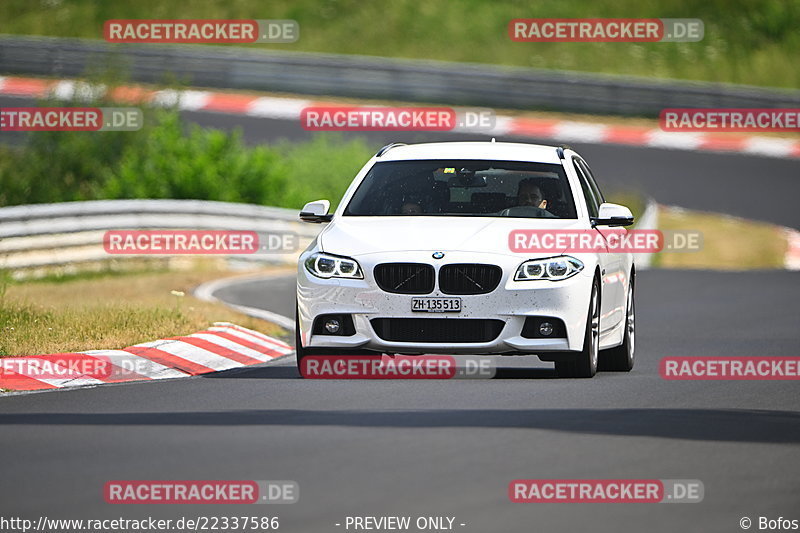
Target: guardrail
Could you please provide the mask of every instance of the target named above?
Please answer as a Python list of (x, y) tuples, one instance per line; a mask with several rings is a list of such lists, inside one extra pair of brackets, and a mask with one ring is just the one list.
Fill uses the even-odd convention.
[[(104, 262), (114, 260), (168, 257), (153, 255), (109, 255), (103, 245), (104, 233), (109, 230), (164, 229), (223, 230), (253, 231), (267, 233), (293, 233), (298, 236), (299, 248), (291, 253), (252, 254), (227, 256), (234, 261), (294, 264), (302, 251), (324, 226), (299, 222), (297, 210), (247, 204), (194, 200), (102, 200), (96, 201), (27, 205), (0, 208), (0, 269), (10, 270), (23, 277), (32, 270), (67, 265)], [(635, 227), (639, 229), (653, 229), (657, 228), (656, 203), (648, 198), (647, 208)], [(638, 255), (636, 264), (643, 268), (649, 267), (651, 257)]]
[(227, 47), (163, 45), (115, 45), (92, 40), (0, 35), (0, 72), (60, 77), (79, 77), (86, 74), (88, 68), (109, 65), (126, 69), (132, 81), (158, 84), (171, 76), (195, 86), (427, 102), (435, 103), (609, 114), (654, 116), (666, 107), (800, 107), (800, 91), (769, 89), (738, 85), (665, 81), (642, 78), (476, 64), (278, 51)]
[(299, 222), (297, 210), (246, 204), (193, 200), (104, 200), (95, 201), (16, 206), (0, 208), (0, 268), (17, 272), (78, 263), (104, 262), (111, 259), (154, 258), (160, 256), (146, 255), (108, 255), (103, 246), (103, 234), (109, 230), (160, 229), (237, 230), (270, 233), (295, 233), (299, 238), (299, 249), (291, 253), (269, 253), (228, 256), (238, 261), (280, 263), (294, 263), (299, 254), (318, 233), (323, 226)]

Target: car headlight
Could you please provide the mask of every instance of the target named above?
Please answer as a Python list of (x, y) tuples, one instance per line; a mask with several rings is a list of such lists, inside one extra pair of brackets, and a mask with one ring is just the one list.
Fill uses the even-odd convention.
[(318, 252), (313, 254), (306, 259), (305, 264), (306, 269), (312, 274), (318, 277), (326, 279), (333, 278), (363, 279), (363, 274), (359, 264), (354, 260), (349, 258), (336, 256)]
[(563, 280), (573, 276), (579, 272), (584, 268), (584, 264), (579, 260), (570, 256), (559, 256), (550, 258), (526, 261), (519, 266), (514, 277), (514, 281), (539, 280), (547, 280), (554, 281)]

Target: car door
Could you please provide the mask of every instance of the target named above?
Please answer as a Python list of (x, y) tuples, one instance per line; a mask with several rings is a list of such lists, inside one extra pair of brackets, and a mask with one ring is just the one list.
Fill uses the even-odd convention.
[[(624, 315), (624, 311), (621, 307), (620, 300), (625, 292), (620, 289), (622, 284), (620, 280), (624, 280), (624, 275), (621, 276), (623, 266), (619, 254), (609, 252), (607, 247), (605, 253), (598, 254), (601, 271), (601, 336), (606, 332), (613, 329), (617, 326)], [(594, 181), (589, 169), (583, 160), (578, 157), (573, 157), (572, 161), (584, 195), (590, 217), (597, 217), (600, 205), (604, 200), (602, 194)], [(611, 229), (607, 226), (596, 226), (595, 231), (602, 235), (600, 229)]]

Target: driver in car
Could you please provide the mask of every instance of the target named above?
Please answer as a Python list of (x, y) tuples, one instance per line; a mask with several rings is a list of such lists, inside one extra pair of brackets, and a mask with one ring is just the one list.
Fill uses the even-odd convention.
[(519, 189), (517, 193), (517, 205), (531, 205), (543, 209), (547, 209), (547, 202), (542, 194), (542, 191), (536, 183), (536, 182), (528, 180), (522, 180), (519, 184)]
[(545, 210), (547, 206), (547, 200), (544, 198), (540, 188), (535, 182), (528, 180), (522, 180), (519, 185), (518, 192), (518, 206), (534, 206)]
[(546, 210), (548, 203), (535, 179), (528, 178), (521, 181), (518, 186), (517, 206), (508, 208), (500, 212), (500, 216), (516, 216), (540, 218), (555, 218), (555, 215)]

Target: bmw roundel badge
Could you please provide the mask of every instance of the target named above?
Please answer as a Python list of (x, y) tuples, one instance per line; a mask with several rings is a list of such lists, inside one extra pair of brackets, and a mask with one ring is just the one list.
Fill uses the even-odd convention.
[(432, 257), (435, 259), (441, 259), (443, 258), (445, 254), (443, 252), (437, 251), (432, 254)]

